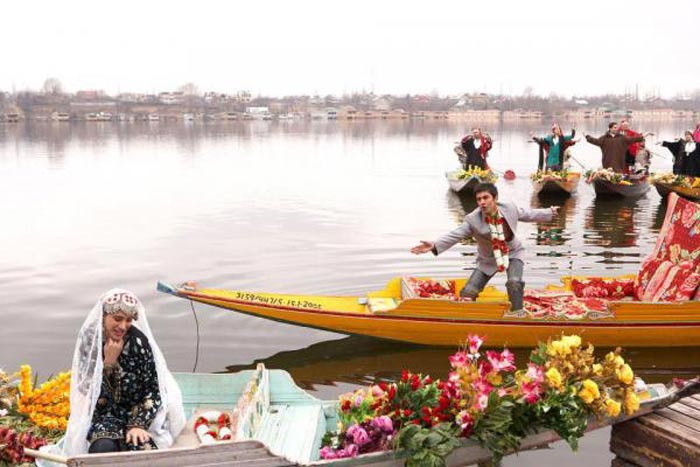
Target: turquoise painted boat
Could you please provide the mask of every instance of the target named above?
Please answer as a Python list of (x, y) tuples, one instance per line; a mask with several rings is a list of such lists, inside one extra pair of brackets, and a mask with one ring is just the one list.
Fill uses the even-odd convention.
[[(185, 409), (189, 422), (172, 448), (152, 451), (83, 455), (60, 460), (67, 465), (75, 467), (111, 466), (115, 465), (145, 467), (178, 466), (205, 466), (270, 467), (300, 465), (343, 467), (348, 466), (399, 467), (405, 464), (405, 453), (389, 451), (366, 454), (353, 458), (323, 461), (318, 458), (322, 439), (326, 431), (334, 431), (337, 425), (336, 402), (319, 400), (298, 387), (287, 372), (280, 370), (268, 370), (261, 364), (254, 370), (247, 370), (232, 374), (209, 374), (175, 373), (175, 377), (182, 390)], [(202, 444), (194, 430), (194, 421), (200, 414), (213, 410), (222, 410), (233, 414), (235, 439)], [(663, 385), (654, 385), (653, 397), (643, 402), (640, 410), (635, 416), (646, 414), (657, 408), (668, 405), (698, 389), (697, 381), (680, 388), (664, 389)], [(472, 440), (464, 440), (462, 445), (447, 458), (449, 466), (466, 465), (489, 461), (491, 453)], [(523, 450), (548, 444), (559, 439), (555, 432), (545, 431), (525, 438), (521, 446)], [(611, 422), (591, 421), (588, 429), (596, 429)]]

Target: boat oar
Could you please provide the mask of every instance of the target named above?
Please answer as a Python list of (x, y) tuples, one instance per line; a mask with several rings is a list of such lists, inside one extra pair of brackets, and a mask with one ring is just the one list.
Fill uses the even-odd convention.
[(583, 170), (585, 171), (590, 170), (579, 161), (574, 157), (572, 156), (569, 156), (570, 158), (571, 159), (575, 161), (582, 169)]
[(516, 178), (516, 174), (513, 170), (509, 169), (504, 172), (499, 171), (491, 167), (489, 167), (489, 169), (501, 177), (502, 177), (506, 180), (513, 180)]
[[(49, 453), (24, 447), (23, 448), (24, 454), (30, 457), (42, 459), (57, 463), (67, 464), (68, 460), (67, 457)], [(0, 444), (0, 451), (4, 449), (8, 444)]]
[(68, 458), (64, 456), (57, 455), (44, 452), (37, 450), (26, 448), (24, 450), (25, 454), (29, 456), (34, 458), (38, 458), (46, 460), (57, 463), (66, 464), (68, 463)]
[(672, 161), (672, 160), (668, 158), (668, 157), (654, 151), (647, 149), (651, 155), (656, 156), (654, 157), (659, 157), (665, 160), (673, 162)]

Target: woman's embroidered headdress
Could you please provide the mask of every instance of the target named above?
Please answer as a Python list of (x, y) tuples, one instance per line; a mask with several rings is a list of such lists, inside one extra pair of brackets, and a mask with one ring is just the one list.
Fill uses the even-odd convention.
[(109, 295), (102, 300), (102, 311), (106, 314), (115, 314), (120, 312), (136, 320), (138, 319), (138, 311), (139, 301), (134, 295), (128, 292), (124, 292), (120, 293), (116, 293)]

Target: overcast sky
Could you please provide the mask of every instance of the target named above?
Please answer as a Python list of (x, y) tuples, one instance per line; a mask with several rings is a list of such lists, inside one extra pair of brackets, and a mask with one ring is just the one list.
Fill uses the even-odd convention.
[(456, 1), (424, 0), (419, 2), (374, 0), (216, 1), (202, 0), (178, 1), (143, 0), (91, 1), (74, 0), (50, 1), (23, 0), (3, 2), (0, 29), (0, 90), (40, 89), (46, 77), (58, 77), (67, 91), (102, 89), (111, 94), (128, 91), (153, 92), (172, 90), (187, 82), (193, 82), (203, 91), (233, 92), (247, 89), (255, 95), (340, 94), (362, 91), (397, 94), (437, 92), (441, 95), (478, 91), (519, 95), (529, 85), (541, 96), (554, 92), (568, 96), (623, 92), (639, 87), (640, 96), (658, 90), (664, 97), (700, 88), (700, 61), (698, 57), (698, 6), (689, 0), (667, 0), (663, 2), (617, 1)]

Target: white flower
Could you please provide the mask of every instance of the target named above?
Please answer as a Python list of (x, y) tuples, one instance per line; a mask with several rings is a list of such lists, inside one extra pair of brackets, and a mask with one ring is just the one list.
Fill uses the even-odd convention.
[(8, 414), (8, 410), (4, 409), (0, 409), (0, 417), (3, 417), (7, 415)]

